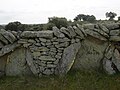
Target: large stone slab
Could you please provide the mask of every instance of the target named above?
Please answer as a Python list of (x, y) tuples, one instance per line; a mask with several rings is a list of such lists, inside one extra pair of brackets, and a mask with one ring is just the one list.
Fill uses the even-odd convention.
[(62, 38), (66, 36), (62, 33), (60, 31), (57, 27), (54, 27), (52, 28), (55, 36), (57, 37), (61, 37)]
[(110, 36), (110, 39), (108, 40), (113, 41), (120, 41), (120, 36)]
[(116, 30), (111, 30), (110, 33), (111, 36), (119, 36), (120, 34), (120, 29)]
[(108, 40), (97, 32), (92, 30), (86, 29), (85, 32), (89, 35), (94, 37), (100, 40), (106, 41)]
[(74, 43), (76, 44), (72, 44), (66, 48), (64, 50), (62, 58), (60, 61), (60, 62), (56, 69), (56, 74), (61, 74), (59, 75), (65, 74), (70, 70), (73, 64), (77, 53), (81, 45), (80, 43)]
[(15, 43), (4, 46), (0, 51), (0, 56), (2, 56), (10, 52), (15, 50), (16, 48), (22, 46), (16, 42)]
[(104, 24), (109, 30), (119, 29), (120, 28), (120, 24), (116, 23), (106, 24), (108, 23)]
[(104, 58), (103, 61), (103, 65), (104, 71), (108, 74), (115, 74), (116, 73), (112, 66), (112, 61), (109, 60)]
[(100, 29), (93, 29), (93, 31), (97, 32), (104, 37), (109, 38), (109, 35)]
[(5, 55), (1, 57), (0, 58), (0, 76), (6, 75), (5, 74), (5, 69), (7, 60), (7, 56), (9, 55)]
[(0, 44), (0, 49), (4, 47), (4, 45), (1, 41)]
[(70, 35), (72, 38), (76, 36), (75, 30), (74, 30), (72, 26), (68, 26), (68, 31), (70, 34)]
[(35, 63), (33, 61), (33, 56), (30, 51), (30, 50), (27, 49), (26, 54), (26, 59), (27, 63), (30, 68), (30, 69), (35, 76), (38, 76), (38, 72), (35, 66)]
[(73, 26), (74, 29), (76, 34), (79, 35), (83, 40), (84, 38), (84, 34), (80, 31), (82, 30), (80, 30), (75, 26)]
[(95, 25), (93, 24), (85, 24), (83, 25), (84, 29), (94, 29), (95, 27)]
[(9, 43), (7, 39), (4, 37), (3, 36), (0, 32), (0, 41), (6, 45)]
[(22, 48), (19, 48), (17, 49), (9, 55), (8, 55), (6, 67), (6, 71), (5, 71), (7, 76), (21, 76), (28, 75), (32, 75), (32, 73), (29, 67), (28, 66), (26, 59), (26, 49)]
[[(112, 61), (114, 64), (117, 70), (120, 72), (120, 54), (118, 50), (116, 48), (113, 53), (112, 60)], [(117, 71), (116, 72), (117, 74)]]
[(99, 69), (100, 65), (100, 62), (101, 60), (104, 56), (104, 52), (106, 48), (108, 45), (108, 43), (103, 41), (100, 41), (100, 40), (90, 36), (89, 36), (82, 42), (81, 43), (81, 48), (79, 50), (78, 54), (76, 56), (75, 62), (73, 66), (73, 69), (88, 70), (94, 70)]
[(61, 27), (60, 32), (63, 32), (61, 33), (65, 34), (66, 37), (71, 38), (71, 37), (70, 33), (69, 33), (67, 28), (63, 27)]
[(77, 28), (78, 26), (79, 30), (81, 30), (81, 32), (85, 35), (83, 36), (87, 36), (87, 35), (85, 31), (85, 30), (81, 25), (77, 24)]
[(21, 38), (34, 38), (38, 37), (45, 38), (53, 38), (53, 31), (49, 31), (47, 30), (45, 31), (26, 31), (22, 32), (21, 36), (20, 34)]
[(0, 31), (0, 35), (1, 34), (11, 43), (15, 42), (17, 39), (12, 33), (7, 31), (3, 29), (1, 29)]
[(107, 33), (109, 33), (109, 29), (104, 26), (105, 25), (99, 24), (98, 23), (99, 28), (103, 31)]
[(105, 56), (103, 60), (103, 69), (104, 69), (106, 73), (111, 74), (117, 73), (120, 72), (120, 54), (118, 50), (116, 49), (114, 45), (110, 44), (109, 45), (108, 47), (107, 47), (105, 51), (105, 55), (103, 56)]

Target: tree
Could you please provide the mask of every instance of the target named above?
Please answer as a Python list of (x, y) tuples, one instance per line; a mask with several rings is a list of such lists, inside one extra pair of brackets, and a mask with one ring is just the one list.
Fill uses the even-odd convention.
[(106, 14), (106, 18), (109, 18), (109, 20), (114, 20), (115, 16), (117, 16), (117, 14), (113, 12), (106, 12), (105, 16)]
[(83, 20), (86, 21), (91, 22), (91, 23), (95, 21), (96, 19), (97, 18), (93, 15), (87, 15), (83, 17)]
[(74, 19), (74, 21), (83, 21), (94, 22), (96, 19), (97, 18), (93, 15), (88, 15), (81, 14), (77, 15)]
[(84, 14), (81, 14), (77, 15), (74, 19), (74, 21), (82, 21), (84, 19), (85, 15)]
[(57, 28), (66, 27), (68, 26), (68, 22), (66, 18), (64, 17), (52, 17), (48, 18), (48, 25), (50, 23), (53, 27), (53, 25), (59, 27)]
[(15, 22), (11, 22), (6, 25), (5, 28), (6, 30), (17, 31), (23, 31), (24, 29), (24, 24), (23, 26), (20, 22), (16, 21)]

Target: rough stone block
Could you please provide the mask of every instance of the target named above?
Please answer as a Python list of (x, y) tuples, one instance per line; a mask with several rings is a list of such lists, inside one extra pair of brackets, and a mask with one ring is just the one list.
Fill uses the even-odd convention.
[(55, 36), (57, 37), (61, 37), (62, 38), (66, 36), (62, 33), (60, 31), (57, 27), (53, 27), (53, 31)]
[(40, 38), (38, 37), (43, 38), (53, 38), (53, 31), (26, 31), (22, 32), (21, 36), (20, 34), (21, 38), (38, 38), (36, 37)]
[(57, 59), (50, 57), (52, 56), (40, 56), (39, 59), (43, 61), (55, 61)]

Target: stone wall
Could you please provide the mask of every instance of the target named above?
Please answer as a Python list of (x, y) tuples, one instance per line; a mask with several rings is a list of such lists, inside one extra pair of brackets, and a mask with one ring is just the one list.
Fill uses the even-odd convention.
[(120, 41), (120, 24), (118, 23), (114, 23), (110, 24), (86, 24), (82, 25), (82, 26), (78, 24), (75, 26), (70, 26), (67, 28), (62, 27), (61, 29), (56, 28), (58, 27), (53, 27), (53, 30), (35, 31), (25, 31), (21, 32), (21, 31), (17, 32), (13, 31), (8, 31), (1, 29), (0, 32), (0, 75), (12, 76), (29, 75), (33, 75), (38, 76), (55, 74), (57, 75), (61, 75), (66, 74), (71, 68), (73, 69), (88, 70), (102, 70), (109, 74), (119, 73), (120, 69), (120, 45), (119, 47)]

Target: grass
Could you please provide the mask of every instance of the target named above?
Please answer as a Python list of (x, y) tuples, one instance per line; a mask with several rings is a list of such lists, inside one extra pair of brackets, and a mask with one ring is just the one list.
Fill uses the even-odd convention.
[(0, 90), (120, 90), (120, 74), (114, 75), (108, 75), (96, 72), (88, 72), (74, 71), (70, 71), (67, 75), (63, 77), (53, 76), (45, 76), (40, 78), (32, 77), (2, 77), (0, 80)]

